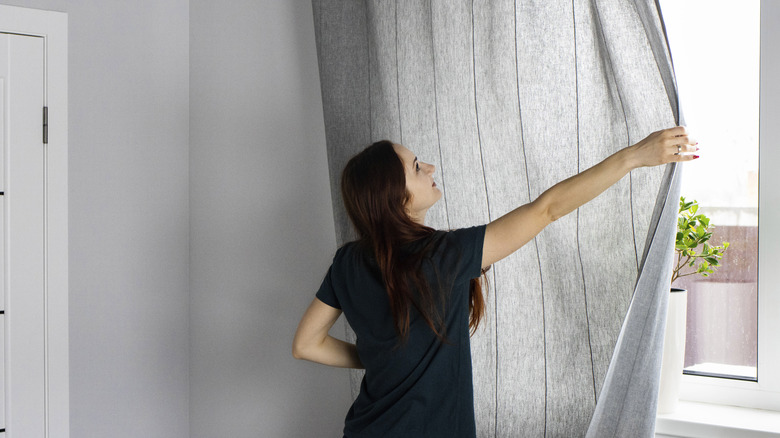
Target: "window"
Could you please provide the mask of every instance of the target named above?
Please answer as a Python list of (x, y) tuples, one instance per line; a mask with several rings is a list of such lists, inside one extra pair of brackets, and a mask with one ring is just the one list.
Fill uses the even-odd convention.
[[(691, 275), (680, 279), (675, 285), (688, 290), (688, 319), (685, 368), (687, 374), (720, 375), (756, 380), (757, 360), (758, 168), (759, 93), (759, 1), (746, 2), (735, 8), (697, 0), (675, 3), (668, 7), (668, 34), (674, 55), (681, 105), (686, 124), (701, 144), (703, 160), (685, 166), (681, 193), (689, 200), (698, 200), (700, 208), (714, 223), (712, 244), (719, 245), (723, 240), (732, 243), (712, 276)], [(671, 17), (686, 17), (682, 28)]]
[(687, 125), (700, 143), (702, 160), (687, 164), (683, 172), (682, 196), (699, 201), (700, 211), (710, 217), (715, 227), (711, 244), (729, 241), (731, 245), (722, 259), (722, 265), (711, 277), (689, 276), (674, 284), (689, 290), (686, 360), (681, 399), (780, 410), (780, 334), (780, 309), (780, 273), (778, 268), (780, 235), (771, 224), (780, 224), (780, 214), (776, 187), (780, 187), (780, 155), (774, 145), (780, 143), (778, 88), (769, 78), (780, 77), (780, 54), (767, 42), (779, 40), (780, 2), (752, 0), (740, 2), (729, 0), (661, 0), (661, 5), (674, 61), (682, 110)]

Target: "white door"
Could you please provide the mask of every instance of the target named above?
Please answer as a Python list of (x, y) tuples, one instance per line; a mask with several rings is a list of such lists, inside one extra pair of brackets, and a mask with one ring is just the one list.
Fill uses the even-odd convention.
[(4, 293), (0, 295), (0, 305), (4, 347), (0, 351), (5, 357), (0, 363), (4, 370), (0, 389), (4, 390), (0, 412), (0, 437), (13, 438), (36, 438), (45, 436), (47, 420), (46, 404), (46, 321), (45, 206), (45, 173), (43, 127), (44, 87), (44, 42), (42, 37), (0, 33), (0, 143), (4, 152), (0, 157), (0, 202), (2, 209), (0, 240), (0, 267), (0, 277)]

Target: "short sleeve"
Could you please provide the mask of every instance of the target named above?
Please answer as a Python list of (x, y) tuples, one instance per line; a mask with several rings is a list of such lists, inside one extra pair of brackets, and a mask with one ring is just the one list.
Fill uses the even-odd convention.
[(331, 266), (321, 284), (319, 289), (316, 294), (316, 298), (317, 298), (324, 303), (334, 308), (341, 309), (341, 308), (332, 283), (332, 273), (333, 267)]
[(447, 254), (444, 262), (454, 267), (455, 280), (459, 282), (479, 277), (481, 273), (482, 256), (486, 225), (481, 225), (473, 227), (460, 229), (449, 232), (446, 237)]

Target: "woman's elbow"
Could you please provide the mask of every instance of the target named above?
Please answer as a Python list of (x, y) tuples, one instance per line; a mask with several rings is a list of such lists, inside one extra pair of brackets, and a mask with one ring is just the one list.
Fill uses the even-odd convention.
[(532, 207), (536, 212), (539, 219), (545, 226), (559, 219), (562, 215), (555, 211), (554, 206), (548, 196), (543, 193), (540, 197), (530, 203)]
[(306, 347), (296, 340), (296, 341), (293, 342), (292, 347), (292, 354), (293, 358), (300, 360), (306, 359), (308, 355), (307, 354)]

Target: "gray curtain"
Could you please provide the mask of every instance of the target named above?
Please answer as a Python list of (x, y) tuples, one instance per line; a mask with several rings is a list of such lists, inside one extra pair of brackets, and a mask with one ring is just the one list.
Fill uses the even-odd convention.
[[(451, 229), (486, 223), (531, 200), (557, 182), (590, 167), (610, 154), (678, 121), (675, 85), (660, 12), (654, 0), (399, 0), (395, 1), (313, 0), (313, 4), (337, 238), (340, 244), (353, 238), (340, 197), (338, 178), (347, 159), (373, 141), (387, 139), (404, 144), (437, 169), (435, 179), (445, 195), (429, 213), (428, 224), (436, 228)], [(491, 269), (487, 319), (472, 340), (476, 418), (479, 437), (649, 437), (653, 434), (664, 324), (671, 271), (672, 243), (679, 188), (679, 168), (672, 166), (635, 170), (592, 202), (547, 227), (536, 239)], [(361, 374), (353, 372), (351, 383), (356, 394)], [(346, 326), (347, 338), (355, 337)]]

